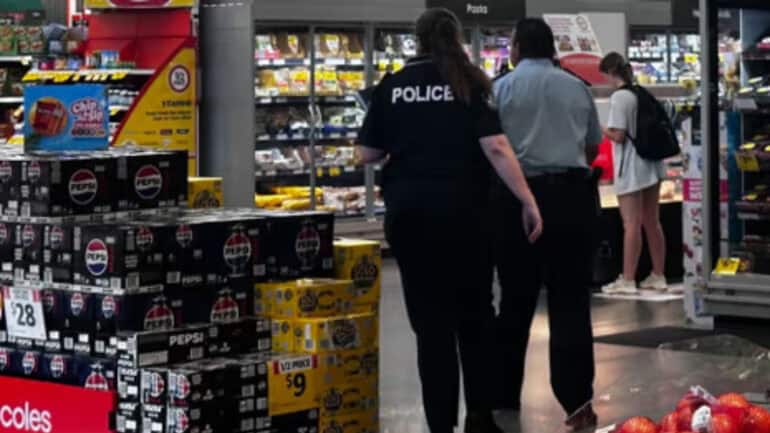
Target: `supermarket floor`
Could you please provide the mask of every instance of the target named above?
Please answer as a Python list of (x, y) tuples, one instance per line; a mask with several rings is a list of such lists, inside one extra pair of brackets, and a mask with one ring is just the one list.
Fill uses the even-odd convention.
[[(671, 350), (600, 344), (595, 345), (597, 374), (594, 406), (600, 418), (600, 425), (607, 425), (635, 415), (644, 415), (657, 418), (673, 410), (679, 398), (693, 385), (702, 385), (714, 393), (733, 392), (765, 392), (761, 385), (770, 382), (770, 363), (767, 352), (741, 340), (722, 337), (709, 337), (696, 341), (687, 341)], [(415, 342), (406, 317), (398, 271), (393, 260), (386, 260), (383, 273), (382, 323), (381, 328), (381, 420), (383, 433), (428, 433), (422, 412), (419, 382), (416, 370)], [(548, 337), (547, 316), (541, 304), (533, 325), (527, 364), (527, 373), (522, 399), (523, 408), (521, 414), (500, 414), (498, 421), (507, 433), (554, 433), (563, 431), (564, 414), (551, 393), (548, 369)], [(609, 301), (596, 299), (593, 308), (594, 333), (598, 336), (667, 325), (682, 326), (682, 302), (648, 303), (629, 301)]]

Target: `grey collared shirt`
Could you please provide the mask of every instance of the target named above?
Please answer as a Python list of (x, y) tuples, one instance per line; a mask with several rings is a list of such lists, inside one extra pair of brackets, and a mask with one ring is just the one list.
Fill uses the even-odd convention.
[(521, 61), (514, 71), (496, 81), (494, 86), (496, 102), (504, 131), (512, 145), (526, 175), (530, 177), (546, 173), (561, 172), (571, 168), (588, 168), (585, 153), (586, 146), (595, 146), (602, 140), (602, 133), (594, 100), (588, 88), (578, 79), (553, 65), (551, 61), (544, 59), (526, 59)]

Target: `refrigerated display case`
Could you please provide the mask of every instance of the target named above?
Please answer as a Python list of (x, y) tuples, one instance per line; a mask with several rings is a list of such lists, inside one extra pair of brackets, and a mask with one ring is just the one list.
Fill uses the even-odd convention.
[(628, 52), (628, 58), (637, 76), (643, 84), (679, 83), (685, 80), (698, 80), (700, 75), (700, 58), (701, 48), (700, 36), (693, 30), (677, 29), (654, 27), (639, 27), (631, 29), (631, 37)]
[[(764, 1), (746, 0), (721, 0), (714, 2), (702, 2), (701, 7), (707, 20), (702, 27), (704, 44), (703, 105), (704, 180), (703, 185), (703, 277), (705, 289), (693, 293), (702, 315), (770, 318), (770, 203), (767, 184), (770, 179), (770, 129), (767, 125), (770, 117), (770, 81), (770, 61), (762, 60), (762, 54), (769, 48), (765, 44), (770, 33), (770, 4)], [(715, 32), (719, 8), (735, 9), (739, 15), (740, 51), (745, 54), (736, 68), (740, 73), (721, 67), (720, 39)], [(727, 194), (726, 231), (720, 228), (720, 194)], [(733, 75), (739, 76), (741, 86), (737, 92), (726, 92)], [(720, 128), (720, 109), (725, 111), (725, 127)], [(726, 138), (720, 139), (720, 130), (725, 130)], [(727, 188), (719, 188), (724, 179)], [(720, 170), (727, 176), (720, 177)]]
[(482, 28), (481, 33), (479, 65), (490, 77), (494, 77), (505, 74), (513, 68), (510, 62), (510, 45), (512, 32), (511, 27), (505, 28)]

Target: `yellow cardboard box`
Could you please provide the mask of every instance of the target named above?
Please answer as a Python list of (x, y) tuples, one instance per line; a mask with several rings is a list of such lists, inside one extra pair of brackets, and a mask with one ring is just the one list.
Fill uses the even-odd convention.
[(372, 379), (359, 381), (345, 382), (321, 387), (320, 398), (320, 411), (322, 419), (326, 417), (355, 414), (378, 409), (379, 393), (378, 380)]
[(379, 414), (377, 408), (363, 412), (346, 415), (329, 416), (321, 417), (320, 432), (323, 433), (379, 433)]
[(268, 382), (268, 398), (269, 414), (273, 416), (309, 410), (319, 407), (318, 397), (320, 393), (318, 369), (318, 360), (316, 355), (295, 355), (276, 355), (269, 363), (270, 368)]
[(218, 208), (223, 206), (223, 197), (222, 178), (218, 177), (188, 177), (188, 204), (189, 208)]
[(297, 319), (292, 321), (295, 340), (293, 350), (298, 352), (319, 353), (325, 353), (333, 351), (378, 347), (378, 316), (373, 313), (367, 313), (329, 318), (317, 318)]
[(255, 313), (280, 318), (294, 318), (329, 317), (343, 315), (350, 312), (353, 298), (353, 282), (349, 280), (317, 279), (301, 279), (286, 282), (259, 284), (255, 284)]
[(379, 351), (375, 348), (365, 348), (363, 349), (347, 350), (331, 352), (319, 355), (319, 372), (322, 386), (329, 386), (335, 384), (373, 379), (376, 380), (379, 376)]
[(354, 282), (355, 296), (353, 302), (354, 312), (370, 312), (378, 310), (380, 300), (382, 259), (380, 243), (366, 240), (342, 239), (334, 242), (335, 270), (335, 277), (341, 279), (349, 279)]
[(290, 353), (295, 352), (295, 341), (296, 339), (294, 333), (295, 332), (293, 323), (287, 319), (271, 319), (272, 329), (272, 351), (278, 353)]

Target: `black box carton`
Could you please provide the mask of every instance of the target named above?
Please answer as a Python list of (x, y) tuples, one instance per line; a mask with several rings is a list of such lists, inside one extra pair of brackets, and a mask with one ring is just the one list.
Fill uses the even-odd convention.
[(141, 370), (140, 377), (140, 403), (147, 405), (166, 405), (168, 401), (167, 399), (168, 393), (168, 369), (158, 367), (156, 368), (145, 368)]
[(260, 214), (268, 217), (268, 229), (266, 247), (270, 254), (268, 258), (268, 273), (271, 278), (276, 278), (327, 277), (333, 277), (333, 259), (334, 215), (330, 213), (318, 212), (265, 212)]
[(92, 333), (96, 331), (95, 314), (95, 295), (91, 293), (76, 291), (61, 291), (64, 316), (63, 329), (85, 333)]
[(43, 280), (48, 283), (72, 283), (73, 263), (73, 234), (74, 226), (66, 224), (46, 224), (43, 230)]
[(199, 360), (205, 358), (207, 350), (207, 339), (210, 325), (196, 325), (173, 330), (166, 330), (118, 333), (118, 361), (121, 366), (137, 368), (182, 363)]
[(77, 284), (117, 289), (135, 290), (143, 287), (163, 284), (163, 254), (156, 242), (156, 236), (152, 228), (147, 225), (136, 226), (130, 225), (97, 224), (76, 227), (73, 234), (74, 260), (73, 281)]
[(188, 169), (186, 152), (148, 151), (140, 152), (126, 152), (119, 156), (117, 176), (122, 185), (121, 198), (118, 205), (120, 210), (131, 210), (176, 207), (184, 205), (186, 201)]
[(77, 373), (77, 385), (86, 389), (102, 391), (116, 391), (116, 364), (114, 359), (102, 358), (82, 355), (75, 358)]
[(97, 333), (114, 334), (119, 331), (146, 331), (168, 329), (172, 329), (183, 325), (183, 298), (170, 299), (161, 293), (133, 293), (122, 295), (94, 295), (95, 324)]
[(22, 163), (26, 158), (21, 155), (2, 155), (0, 158), (0, 206), (2, 210), (2, 214), (9, 216), (18, 216), (21, 197), (21, 179)]
[(13, 266), (15, 255), (15, 233), (17, 224), (6, 222), (0, 222), (0, 272), (11, 276), (13, 272)]
[(60, 383), (69, 385), (73, 385), (77, 383), (78, 376), (77, 375), (75, 358), (71, 355), (60, 353), (44, 353), (42, 359), (42, 371), (41, 378), (47, 381)]
[(37, 223), (26, 223), (22, 224), (15, 224), (14, 231), (14, 278), (18, 280), (23, 280), (40, 281), (42, 277), (43, 255), (43, 231), (44, 225)]

